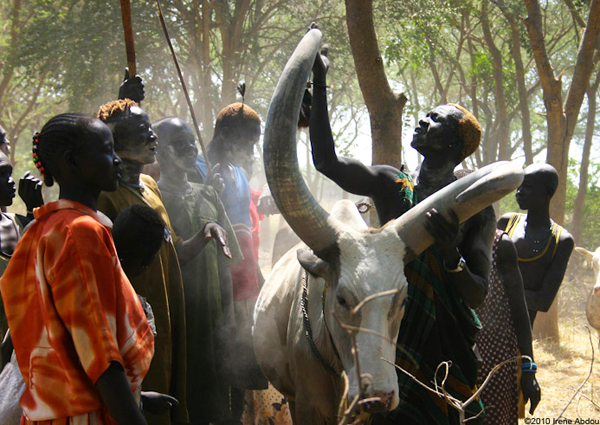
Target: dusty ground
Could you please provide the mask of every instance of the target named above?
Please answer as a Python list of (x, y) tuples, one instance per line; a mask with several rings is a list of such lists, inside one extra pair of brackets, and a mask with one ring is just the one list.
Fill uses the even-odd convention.
[[(526, 418), (531, 421), (520, 420), (519, 424), (533, 424), (576, 423), (576, 419), (583, 420), (590, 419), (590, 423), (600, 424), (600, 357), (598, 333), (593, 329), (587, 330), (588, 324), (585, 314), (585, 304), (594, 279), (591, 269), (578, 254), (574, 253), (571, 258), (564, 282), (559, 293), (559, 321), (560, 343), (543, 340), (534, 340), (534, 355), (538, 368), (537, 377), (542, 393), (542, 399), (533, 416), (526, 412)], [(554, 422), (558, 417), (572, 421)]]
[[(560, 344), (549, 341), (534, 341), (534, 355), (538, 366), (537, 379), (540, 385), (542, 393), (542, 399), (533, 416), (527, 412), (526, 417), (536, 419), (531, 421), (519, 420), (520, 424), (551, 423), (562, 414), (561, 418), (571, 419), (573, 424), (577, 418), (588, 419), (596, 419), (600, 422), (600, 355), (598, 351), (598, 334), (592, 330), (591, 337), (593, 345), (593, 355), (590, 340), (590, 333), (583, 327), (587, 325), (585, 316), (573, 318), (564, 318), (559, 320), (561, 340)], [(592, 356), (596, 356), (592, 367)], [(544, 419), (538, 423), (537, 419)]]

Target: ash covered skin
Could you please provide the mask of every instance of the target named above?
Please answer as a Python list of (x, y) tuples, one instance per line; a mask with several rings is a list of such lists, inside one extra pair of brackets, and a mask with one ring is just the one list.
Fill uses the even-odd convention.
[[(129, 99), (122, 99), (102, 105), (97, 116), (111, 129), (115, 143), (115, 151), (122, 160), (122, 172), (120, 182), (136, 189), (143, 190), (143, 185), (140, 179), (143, 167), (156, 161), (158, 142), (157, 136), (153, 129), (148, 114), (135, 102)], [(205, 229), (201, 229), (197, 234), (184, 241), (179, 241), (175, 246), (180, 263), (185, 264), (197, 255), (204, 247), (211, 237), (216, 237), (224, 248), (228, 250), (226, 236), (219, 230), (220, 226), (207, 225)]]
[[(158, 158), (161, 169), (161, 177), (158, 183), (160, 189), (169, 190), (183, 195), (191, 193), (192, 189), (187, 177), (188, 173), (195, 171), (195, 165), (198, 152), (195, 142), (195, 137), (190, 126), (178, 117), (173, 117), (160, 120), (153, 125), (162, 140), (159, 150)], [(231, 253), (228, 246), (227, 232), (216, 222), (208, 222), (202, 231), (205, 242), (214, 238), (220, 245), (223, 253), (226, 257), (231, 258)]]
[(108, 103), (102, 106), (98, 117), (107, 124), (112, 131), (115, 142), (115, 151), (121, 159), (123, 171), (121, 181), (132, 186), (140, 186), (139, 177), (142, 171), (143, 165), (155, 163), (158, 144), (158, 139), (152, 128), (149, 116), (138, 104), (128, 99)]

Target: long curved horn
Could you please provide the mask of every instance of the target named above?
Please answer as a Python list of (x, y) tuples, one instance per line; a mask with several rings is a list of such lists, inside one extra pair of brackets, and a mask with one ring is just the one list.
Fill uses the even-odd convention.
[(264, 144), (264, 160), (266, 176), (272, 195), (278, 208), (295, 233), (316, 253), (323, 252), (336, 244), (339, 225), (316, 201), (307, 187), (299, 170), (296, 147), (297, 124), (303, 95), (321, 40), (321, 32), (317, 29), (312, 29), (303, 38), (288, 61), (280, 78), (271, 101), (265, 125)]
[(500, 161), (486, 166), (454, 182), (431, 195), (394, 221), (394, 225), (401, 239), (405, 242), (407, 249), (405, 256), (406, 263), (429, 247), (433, 242), (433, 238), (424, 227), (425, 213), (433, 207), (445, 215), (450, 208), (455, 211), (461, 223), (493, 203), (499, 200), (520, 186), (523, 179), (523, 168), (514, 162)]

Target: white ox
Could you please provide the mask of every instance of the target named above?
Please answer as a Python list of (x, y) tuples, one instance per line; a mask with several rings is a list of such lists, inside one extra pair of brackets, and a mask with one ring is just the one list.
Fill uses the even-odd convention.
[(591, 326), (598, 331), (600, 337), (600, 246), (595, 252), (591, 252), (581, 247), (576, 247), (575, 250), (584, 255), (591, 264), (595, 275), (595, 283), (588, 297), (586, 305), (586, 313), (587, 319)]
[[(303, 93), (321, 38), (320, 31), (313, 29), (307, 33), (286, 65), (271, 102), (265, 128), (264, 147), (265, 169), (272, 194), (279, 209), (294, 231), (310, 249), (289, 252), (277, 263), (259, 295), (254, 314), (253, 341), (258, 363), (269, 381), (289, 399), (291, 412), (296, 424), (334, 424), (344, 392), (343, 371), (350, 382), (346, 392), (349, 400), (357, 396), (361, 399), (360, 410), (368, 413), (393, 409), (399, 403), (396, 371), (391, 363), (395, 358), (395, 345), (403, 312), (407, 283), (404, 273), (404, 263), (431, 245), (432, 239), (423, 226), (425, 212), (433, 207), (443, 212), (453, 208), (461, 222), (518, 187), (522, 179), (522, 168), (511, 163), (493, 164), (463, 178), (428, 198), (399, 218), (378, 229), (368, 229), (351, 202), (338, 203), (330, 215), (320, 207), (307, 188), (299, 171), (296, 149), (296, 125)], [(356, 363), (352, 353), (352, 337), (342, 324), (354, 326), (358, 350)], [(358, 315), (350, 312), (362, 304)]]

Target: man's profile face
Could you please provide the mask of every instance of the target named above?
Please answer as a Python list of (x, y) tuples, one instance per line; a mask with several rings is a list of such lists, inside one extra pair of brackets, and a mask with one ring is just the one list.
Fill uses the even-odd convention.
[(255, 160), (254, 153), (254, 146), (259, 141), (260, 135), (260, 126), (257, 122), (256, 125), (248, 126), (247, 131), (243, 132), (236, 130), (230, 137), (226, 139), (227, 147), (227, 160), (234, 165), (243, 168), (251, 175), (252, 166)]
[(540, 175), (532, 174), (525, 174), (521, 186), (517, 189), (515, 197), (520, 209), (527, 210), (534, 206), (548, 202), (548, 188), (544, 180)]
[(113, 133), (118, 146), (117, 154), (123, 159), (127, 159), (144, 165), (154, 163), (156, 159), (157, 137), (152, 129), (150, 120), (147, 114), (140, 108), (136, 106), (132, 106), (128, 118), (117, 124)]
[(461, 142), (458, 136), (458, 124), (459, 116), (463, 113), (451, 105), (441, 105), (428, 112), (425, 117), (419, 120), (419, 124), (414, 131), (411, 146), (426, 157), (429, 153), (442, 152), (446, 151), (449, 145)]
[(195, 143), (195, 137), (190, 127), (182, 123), (179, 125), (175, 126), (164, 134), (164, 137), (161, 132), (161, 137), (159, 149), (165, 149), (166, 156), (161, 155), (161, 158), (167, 159), (170, 164), (166, 164), (166, 166), (173, 166), (188, 171), (194, 171), (198, 154), (198, 149)]

